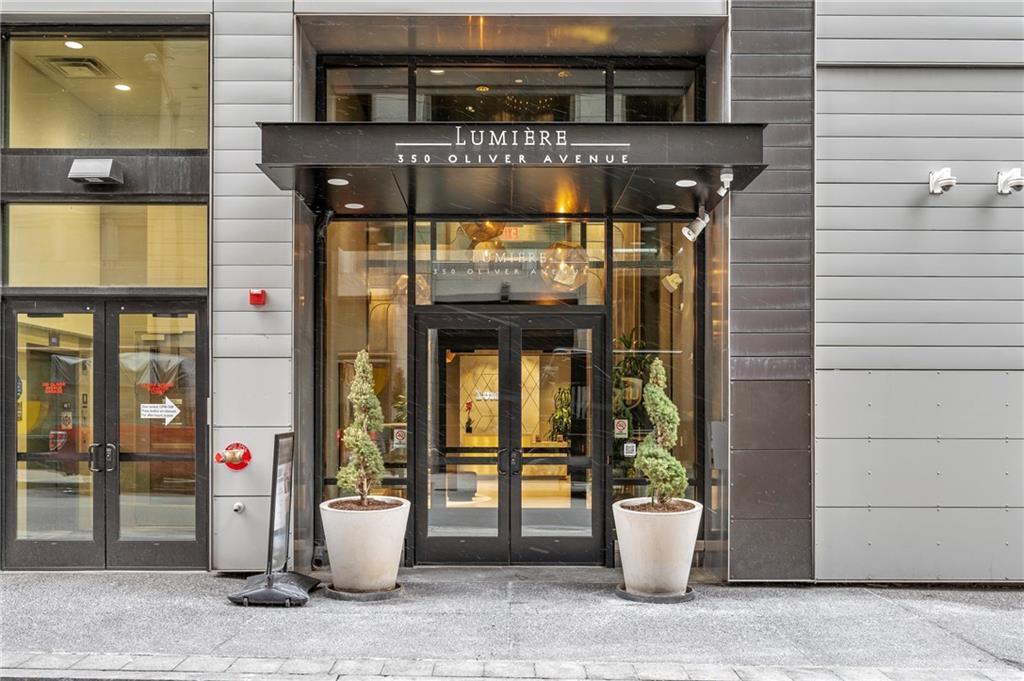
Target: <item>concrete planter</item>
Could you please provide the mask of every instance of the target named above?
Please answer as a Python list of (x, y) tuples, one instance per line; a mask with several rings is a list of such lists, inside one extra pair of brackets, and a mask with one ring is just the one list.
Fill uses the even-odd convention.
[(688, 500), (694, 507), (685, 511), (666, 513), (654, 513), (629, 510), (630, 506), (650, 502), (649, 497), (620, 500), (612, 506), (626, 591), (635, 596), (682, 596), (686, 593), (691, 564), (703, 508), (701, 504)]
[[(379, 510), (342, 510), (330, 508), (330, 504), (338, 499), (322, 502), (320, 510), (329, 556), (334, 590), (359, 593), (388, 591), (395, 589), (410, 507), (409, 500), (391, 497), (372, 497), (380, 500), (401, 502), (397, 507)], [(341, 499), (356, 499), (359, 497), (345, 497)]]

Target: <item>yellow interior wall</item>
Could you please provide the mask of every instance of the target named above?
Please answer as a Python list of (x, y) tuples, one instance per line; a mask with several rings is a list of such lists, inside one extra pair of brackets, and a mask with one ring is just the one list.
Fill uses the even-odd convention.
[(90, 140), (96, 138), (100, 117), (77, 98), (64, 93), (57, 83), (44, 75), (22, 57), (12, 52), (10, 59), (9, 142), (12, 147), (53, 148), (75, 148), (92, 146)]

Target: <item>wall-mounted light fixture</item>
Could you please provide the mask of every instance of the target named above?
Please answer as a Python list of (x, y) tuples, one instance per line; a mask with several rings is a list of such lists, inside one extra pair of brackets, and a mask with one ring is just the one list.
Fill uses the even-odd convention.
[(702, 210), (701, 214), (688, 225), (682, 229), (683, 236), (691, 242), (695, 242), (698, 237), (710, 222), (710, 215)]
[(1004, 172), (1001, 171), (997, 173), (997, 193), (1001, 195), (1009, 195), (1013, 191), (1021, 191), (1024, 186), (1024, 175), (1021, 168), (1017, 167)]
[(957, 182), (957, 178), (952, 176), (950, 167), (945, 167), (929, 173), (929, 193), (935, 195), (940, 195), (956, 186)]
[(719, 196), (724, 198), (729, 190), (732, 182), (734, 178), (734, 174), (731, 172), (724, 172), (720, 174), (721, 185), (716, 192)]

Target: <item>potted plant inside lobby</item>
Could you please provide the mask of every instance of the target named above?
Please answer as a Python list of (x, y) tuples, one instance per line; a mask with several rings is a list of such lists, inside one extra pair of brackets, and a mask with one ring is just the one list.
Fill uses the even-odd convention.
[(678, 410), (665, 392), (667, 382), (665, 369), (660, 359), (654, 359), (649, 368), (649, 379), (644, 388), (643, 403), (653, 428), (637, 449), (636, 468), (648, 478), (650, 496), (620, 500), (612, 506), (624, 579), (619, 591), (623, 597), (641, 600), (675, 602), (692, 596), (692, 590), (688, 590), (688, 579), (702, 512), (702, 504), (682, 498), (688, 485), (686, 470), (671, 452), (677, 441), (677, 432), (680, 420)]
[(553, 397), (554, 408), (549, 418), (550, 431), (549, 436), (551, 441), (560, 442), (564, 441), (570, 433), (572, 424), (572, 417), (571, 410), (572, 402), (571, 393), (568, 387), (562, 386), (557, 389)]
[(383, 457), (374, 439), (384, 426), (382, 409), (373, 389), (373, 375), (368, 353), (362, 349), (356, 357), (355, 374), (348, 398), (352, 405), (353, 419), (343, 432), (343, 442), (349, 461), (337, 471), (339, 489), (355, 491), (355, 495), (328, 500), (319, 505), (329, 557), (333, 586), (327, 593), (338, 598), (368, 599), (394, 593), (397, 589), (397, 576), (410, 507), (409, 502), (402, 498), (371, 495), (371, 489), (380, 484), (384, 471)]

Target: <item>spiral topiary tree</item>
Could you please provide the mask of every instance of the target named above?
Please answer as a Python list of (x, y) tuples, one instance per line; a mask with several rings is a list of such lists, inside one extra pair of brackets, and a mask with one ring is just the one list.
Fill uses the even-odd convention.
[(384, 473), (383, 457), (372, 437), (383, 429), (383, 415), (380, 403), (373, 389), (373, 380), (371, 364), (366, 350), (360, 350), (355, 361), (355, 375), (348, 397), (353, 406), (354, 420), (344, 429), (343, 442), (350, 455), (348, 463), (340, 468), (337, 475), (339, 487), (345, 490), (354, 490), (359, 496), (361, 506), (367, 506), (371, 489), (380, 483)]
[(661, 359), (654, 359), (649, 368), (649, 379), (643, 390), (644, 407), (653, 425), (653, 430), (638, 447), (635, 467), (647, 477), (651, 491), (652, 503), (667, 504), (673, 498), (682, 498), (688, 485), (686, 470), (670, 451), (676, 443), (680, 417), (677, 409), (665, 392), (667, 381), (665, 370)]

